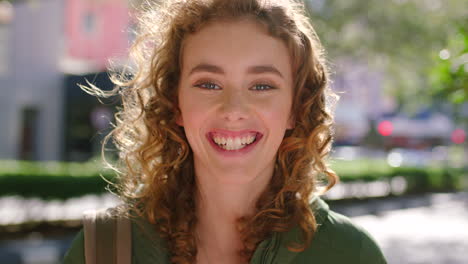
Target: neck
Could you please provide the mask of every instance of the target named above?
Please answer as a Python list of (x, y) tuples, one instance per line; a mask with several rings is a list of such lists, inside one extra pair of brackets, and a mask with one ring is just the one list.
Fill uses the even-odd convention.
[(226, 223), (235, 223), (238, 218), (255, 213), (255, 205), (260, 195), (267, 187), (273, 173), (273, 166), (264, 170), (258, 175), (251, 177), (244, 177), (251, 180), (236, 182), (225, 180), (243, 177), (243, 175), (236, 176), (236, 175), (223, 176), (219, 177), (219, 174), (227, 175), (229, 173), (221, 172), (217, 175), (207, 170), (202, 170), (195, 165), (195, 172), (198, 189), (196, 200), (197, 202), (197, 214), (199, 221), (208, 219)]
[[(221, 177), (207, 173), (203, 173), (195, 167), (195, 172), (197, 181), (198, 191), (196, 198), (198, 223), (196, 227), (199, 239), (199, 246), (208, 250), (208, 252), (215, 252), (222, 260), (221, 256), (235, 256), (242, 247), (242, 243), (237, 224), (237, 222), (240, 217), (252, 215), (255, 211), (255, 205), (260, 195), (267, 186), (273, 173), (273, 168), (270, 170), (263, 170), (263, 174), (256, 177), (251, 177), (252, 181), (238, 182), (225, 182)], [(228, 175), (234, 177), (236, 175)]]

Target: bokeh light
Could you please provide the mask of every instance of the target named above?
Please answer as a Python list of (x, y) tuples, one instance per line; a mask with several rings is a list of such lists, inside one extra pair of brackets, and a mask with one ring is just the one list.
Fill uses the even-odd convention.
[(446, 49), (444, 49), (439, 52), (439, 56), (442, 60), (446, 60), (450, 58), (450, 52)]
[(380, 134), (384, 136), (390, 136), (392, 134), (393, 130), (393, 125), (390, 121), (386, 120), (379, 123), (377, 129)]
[(396, 152), (392, 152), (388, 155), (387, 160), (388, 164), (393, 167), (400, 167), (403, 161), (403, 157), (401, 153)]
[(464, 130), (462, 129), (456, 129), (452, 132), (451, 137), (451, 139), (453, 143), (457, 144), (461, 144), (465, 142), (466, 136), (466, 134)]

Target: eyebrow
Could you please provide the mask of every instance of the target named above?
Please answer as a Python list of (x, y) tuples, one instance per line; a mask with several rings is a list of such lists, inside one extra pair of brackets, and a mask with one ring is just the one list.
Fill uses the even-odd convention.
[[(280, 71), (275, 67), (271, 65), (256, 65), (248, 68), (247, 73), (251, 74), (255, 74), (270, 73), (278, 76), (282, 78), (284, 78)], [(216, 65), (205, 63), (201, 63), (193, 67), (189, 73), (189, 75), (199, 72), (207, 72), (219, 74), (225, 74), (224, 70), (220, 67)]]

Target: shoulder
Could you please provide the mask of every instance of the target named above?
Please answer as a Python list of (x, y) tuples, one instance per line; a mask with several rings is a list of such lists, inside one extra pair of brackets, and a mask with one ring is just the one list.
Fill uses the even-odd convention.
[(318, 228), (309, 247), (303, 252), (296, 257), (302, 260), (295, 263), (307, 263), (313, 260), (319, 262), (324, 261), (324, 263), (338, 263), (385, 264), (386, 262), (382, 252), (377, 243), (367, 231), (361, 227), (355, 224), (347, 217), (329, 209), (327, 204), (323, 201), (319, 200), (316, 205), (312, 207), (316, 216)]
[[(88, 210), (83, 213), (82, 223), (83, 227), (76, 236), (71, 245), (64, 258), (63, 263), (70, 264), (86, 263), (86, 258), (85, 249), (87, 249), (87, 243), (90, 243), (90, 248), (94, 248), (94, 250), (98, 251), (97, 246), (103, 244), (107, 245), (114, 242), (117, 219), (122, 219), (121, 214), (120, 216), (116, 207), (106, 208), (96, 210)], [(107, 248), (113, 248), (112, 246)]]
[[(110, 219), (115, 219), (125, 217), (129, 217), (131, 224), (131, 231), (132, 263), (167, 263), (168, 255), (165, 246), (164, 240), (160, 238), (153, 225), (143, 218), (135, 215), (127, 216), (116, 213), (115, 208), (110, 208), (106, 210), (99, 210), (104, 214), (99, 214), (96, 221), (101, 221), (101, 223), (95, 227), (102, 230), (98, 232), (101, 242), (102, 236), (115, 237), (115, 228), (108, 228), (111, 223)], [(85, 264), (85, 233), (83, 228), (76, 236), (66, 254), (63, 261), (64, 264)]]
[(327, 219), (319, 228), (316, 234), (316, 239), (311, 243), (320, 243), (325, 247), (336, 252), (341, 252), (343, 256), (347, 256), (351, 259), (359, 261), (355, 263), (385, 263), (383, 255), (379, 247), (373, 237), (363, 228), (355, 224), (347, 217), (330, 210)]

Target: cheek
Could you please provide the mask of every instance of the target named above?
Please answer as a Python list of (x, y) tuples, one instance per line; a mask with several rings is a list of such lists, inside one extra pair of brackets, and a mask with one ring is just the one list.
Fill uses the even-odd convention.
[(185, 129), (187, 135), (188, 134), (193, 133), (199, 129), (203, 121), (206, 117), (207, 109), (205, 105), (201, 104), (199, 100), (190, 99), (190, 97), (182, 97), (180, 101), (181, 120)]
[(285, 96), (284, 99), (273, 100), (265, 104), (260, 104), (259, 110), (262, 114), (269, 122), (273, 123), (277, 126), (282, 127), (280, 126), (288, 127), (290, 123), (289, 121), (290, 117), (291, 107), (291, 100)]
[(288, 105), (276, 105), (275, 107), (267, 108), (263, 108), (260, 113), (262, 117), (264, 123), (267, 128), (272, 139), (279, 144), (279, 142), (283, 140), (286, 130), (291, 129), (290, 124), (290, 111)]
[(179, 101), (180, 119), (182, 126), (186, 127), (189, 126), (193, 119), (193, 114), (197, 109), (196, 105), (194, 104), (194, 100), (190, 100), (191, 96), (187, 91), (182, 88), (179, 93)]
[(183, 122), (183, 128), (188, 141), (190, 146), (193, 148), (193, 146), (197, 145), (197, 140), (199, 137), (199, 133), (203, 118), (197, 111), (193, 111), (191, 107), (189, 106), (184, 106), (186, 107), (181, 109), (181, 114)]

